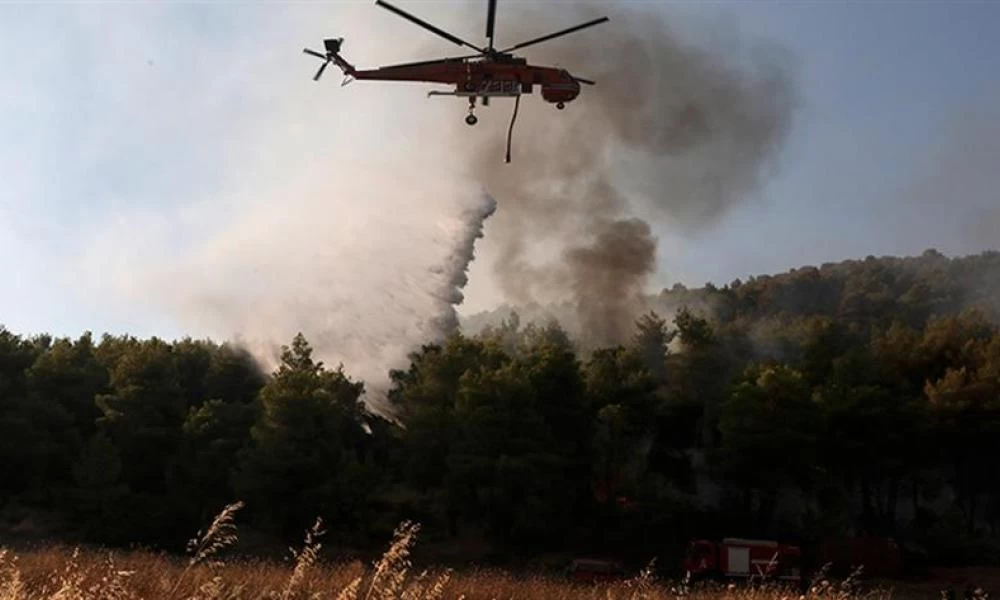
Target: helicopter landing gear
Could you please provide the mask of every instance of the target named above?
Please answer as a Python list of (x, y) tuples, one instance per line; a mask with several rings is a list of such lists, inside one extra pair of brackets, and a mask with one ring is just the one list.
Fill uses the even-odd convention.
[(565, 108), (565, 103), (563, 102), (558, 102), (556, 106), (557, 109), (562, 110)]
[(469, 98), (469, 114), (466, 116), (465, 121), (468, 125), (472, 126), (476, 124), (478, 121), (477, 117), (474, 114), (476, 100), (474, 96)]

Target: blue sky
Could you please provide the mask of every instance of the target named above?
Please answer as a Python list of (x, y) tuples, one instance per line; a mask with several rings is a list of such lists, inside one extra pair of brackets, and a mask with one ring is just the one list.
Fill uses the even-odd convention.
[[(398, 92), (356, 84), (341, 91), (331, 70), (320, 89), (310, 80), (315, 65), (299, 51), (331, 34), (346, 36), (348, 57), (366, 65), (408, 58), (408, 43), (448, 54), (452, 46), (430, 44), (407, 23), (395, 22), (365, 0), (332, 3), (166, 2), (0, 3), (0, 264), (5, 284), (0, 300), (0, 323), (18, 332), (76, 335), (85, 330), (167, 336), (243, 333), (241, 323), (202, 315), (209, 304), (228, 314), (221, 286), (253, 280), (259, 298), (283, 282), (293, 287), (296, 261), (327, 259), (346, 263), (332, 286), (366, 285), (392, 297), (392, 279), (378, 280), (356, 268), (359, 262), (391, 263), (398, 254), (360, 254), (373, 240), (355, 239), (343, 223), (367, 224), (389, 217), (373, 209), (292, 201), (290, 187), (310, 193), (322, 186), (350, 182), (360, 188), (417, 186), (415, 162), (441, 170), (453, 157), (444, 143), (434, 146), (440, 121), (456, 119), (454, 104), (426, 103), (421, 89)], [(777, 175), (761, 193), (697, 236), (662, 230), (658, 285), (720, 283), (739, 277), (870, 254), (913, 254), (932, 246), (952, 255), (1000, 247), (999, 178), (1000, 4), (996, 2), (643, 2), (672, 16), (675, 27), (710, 28), (715, 21), (786, 45), (796, 56), (803, 105)], [(488, 308), (499, 301), (486, 259), (472, 266), (465, 311)], [(478, 31), (454, 15), (456, 3), (399, 0), (414, 11), (437, 16), (455, 31)], [(446, 247), (447, 222), (428, 220), (421, 247)], [(301, 240), (326, 236), (342, 245), (320, 251)], [(406, 203), (391, 208), (415, 224), (424, 217)], [(320, 229), (296, 210), (322, 215), (332, 229)], [(418, 135), (426, 146), (417, 158), (403, 140)], [(384, 309), (416, 314), (423, 304)], [(273, 334), (283, 337), (296, 323), (286, 323)], [(501, 2), (501, 10), (516, 10), (517, 2)]]

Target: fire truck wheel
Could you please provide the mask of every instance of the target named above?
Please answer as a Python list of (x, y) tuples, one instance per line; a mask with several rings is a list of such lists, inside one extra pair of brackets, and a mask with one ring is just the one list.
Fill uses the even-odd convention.
[(465, 122), (470, 126), (474, 125), (478, 122), (478, 118), (474, 115), (470, 114), (465, 118)]

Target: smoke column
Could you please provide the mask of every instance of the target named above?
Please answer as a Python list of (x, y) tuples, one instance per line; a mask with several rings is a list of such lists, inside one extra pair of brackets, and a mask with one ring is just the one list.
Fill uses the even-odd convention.
[[(514, 303), (571, 301), (577, 305), (578, 327), (600, 344), (622, 342), (631, 330), (640, 296), (656, 266), (657, 228), (671, 228), (697, 234), (761, 188), (789, 132), (797, 99), (788, 60), (781, 51), (763, 44), (727, 39), (728, 49), (706, 49), (686, 42), (669, 30), (661, 17), (637, 7), (609, 13), (610, 22), (523, 50), (531, 64), (563, 66), (576, 76), (597, 80), (561, 112), (540, 99), (540, 90), (525, 98), (516, 126), (511, 164), (503, 164), (501, 143), (507, 124), (497, 102), (480, 112), (491, 131), (476, 154), (471, 171), (497, 199), (501, 208), (487, 238), (494, 256), (493, 269), (505, 298)], [(498, 14), (498, 30), (503, 36), (502, 46), (601, 15), (594, 7), (557, 3), (558, 11), (519, 3)]]
[(440, 267), (432, 267), (429, 271), (442, 277), (441, 291), (432, 295), (439, 300), (439, 304), (427, 333), (429, 342), (439, 343), (449, 335), (457, 331), (460, 326), (456, 307), (464, 301), (463, 290), (468, 282), (468, 270), (475, 257), (475, 246), (476, 240), (483, 237), (483, 227), (486, 220), (496, 211), (496, 201), (490, 196), (484, 193), (483, 202), (479, 205), (466, 209), (459, 219), (464, 224), (453, 252)]

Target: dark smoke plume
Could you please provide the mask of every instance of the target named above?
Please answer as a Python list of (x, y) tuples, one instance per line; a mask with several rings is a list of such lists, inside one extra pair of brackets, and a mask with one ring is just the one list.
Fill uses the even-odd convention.
[[(797, 99), (787, 58), (782, 52), (762, 44), (738, 44), (731, 38), (725, 50), (699, 47), (671, 32), (661, 18), (645, 9), (609, 11), (611, 22), (524, 50), (530, 63), (562, 66), (575, 75), (596, 80), (597, 86), (584, 86), (580, 97), (561, 111), (542, 101), (537, 92), (524, 98), (515, 131), (512, 164), (502, 163), (506, 102), (496, 102), (480, 111), (489, 128), (473, 160), (473, 173), (496, 198), (500, 206), (488, 239), (498, 253), (493, 266), (506, 300), (516, 303), (572, 301), (577, 305), (578, 328), (596, 336), (595, 343), (618, 343), (629, 334), (636, 313), (635, 304), (656, 267), (656, 228), (698, 233), (761, 187), (789, 131)], [(505, 45), (599, 15), (594, 8), (560, 3), (541, 7), (519, 4), (507, 8), (497, 22)], [(536, 260), (543, 247), (553, 260)]]
[(639, 311), (636, 300), (642, 292), (646, 277), (655, 267), (656, 240), (652, 237), (649, 225), (639, 218), (595, 223), (594, 239), (590, 245), (568, 248), (564, 254), (565, 263), (573, 278), (571, 288), (578, 301), (579, 319), (588, 326), (588, 334), (598, 340), (615, 341), (632, 326), (632, 315)]

